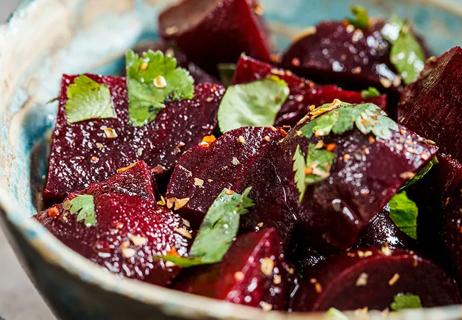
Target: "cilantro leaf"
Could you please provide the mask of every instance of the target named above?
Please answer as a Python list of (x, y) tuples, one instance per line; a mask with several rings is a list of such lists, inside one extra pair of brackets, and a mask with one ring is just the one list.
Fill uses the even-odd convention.
[(248, 196), (252, 188), (247, 188), (241, 195), (233, 192), (227, 189), (223, 190), (210, 207), (200, 227), (199, 232), (190, 250), (190, 257), (166, 256), (160, 257), (164, 260), (172, 262), (182, 267), (189, 267), (204, 264), (210, 264), (220, 262), (232, 244), (235, 238), (239, 228), (240, 216), (247, 213), (249, 208), (253, 206), (254, 202)]
[(218, 112), (218, 123), (221, 131), (224, 132), (234, 129), (246, 126), (269, 126), (273, 124), (277, 114), (281, 107), (285, 102), (289, 94), (289, 89), (287, 84), (282, 80), (274, 76), (268, 78), (244, 84), (233, 85), (228, 88), (220, 104)]
[(295, 176), (295, 178), (294, 178), (297, 189), (299, 193), (299, 200), (300, 202), (303, 198), (305, 193), (306, 188), (305, 179), (305, 166), (306, 166), (304, 154), (303, 154), (299, 145), (297, 145), (296, 149), (293, 156), (293, 169)]
[(77, 215), (76, 220), (77, 222), (83, 221), (87, 227), (96, 226), (96, 213), (94, 205), (94, 199), (92, 195), (79, 195), (69, 200), (66, 200), (63, 204), (63, 209), (68, 211), (72, 214)]
[(339, 310), (335, 308), (331, 308), (327, 310), (325, 314), (327, 319), (332, 320), (349, 320), (349, 319), (344, 313)]
[(380, 96), (380, 94), (379, 90), (374, 87), (369, 87), (368, 89), (364, 90), (361, 91), (361, 94), (362, 98), (367, 99), (375, 98)]
[[(320, 136), (326, 136), (332, 133), (337, 134), (342, 134), (353, 129), (355, 127), (364, 134), (368, 134), (373, 133), (377, 138), (388, 139), (391, 137), (392, 131), (398, 131), (398, 125), (392, 120), (377, 106), (371, 103), (366, 103), (354, 105), (342, 102), (337, 100), (330, 104), (323, 105), (315, 109), (312, 114), (320, 114), (302, 127), (301, 131), (304, 136), (310, 139), (313, 135)], [(330, 107), (335, 104), (335, 108)]]
[(391, 43), (390, 60), (400, 74), (405, 83), (409, 84), (413, 82), (417, 79), (424, 67), (425, 61), (425, 55), (421, 46), (414, 35), (408, 22), (402, 20), (396, 16), (393, 16), (387, 24), (382, 29), (383, 36)]
[(369, 27), (369, 18), (367, 9), (363, 7), (358, 5), (355, 5), (350, 8), (352, 13), (354, 17), (349, 19), (349, 22), (356, 27), (362, 29), (368, 29)]
[(228, 63), (222, 63), (217, 65), (219, 75), (221, 81), (225, 87), (229, 87), (232, 83), (233, 77), (236, 70), (236, 64)]
[(65, 108), (68, 123), (75, 123), (87, 120), (96, 119), (116, 118), (116, 116), (110, 91), (108, 87), (95, 81), (87, 76), (81, 75), (74, 79), (74, 81), (67, 89), (67, 100)]
[(428, 174), (435, 165), (438, 165), (438, 161), (437, 157), (433, 157), (422, 169), (420, 169), (418, 173), (401, 188), (401, 190), (403, 190), (411, 186), (416, 183), (420, 180), (427, 174)]
[(190, 99), (194, 96), (194, 81), (186, 69), (177, 67), (177, 63), (175, 58), (164, 54), (160, 51), (153, 52), (152, 50), (145, 52), (140, 56), (131, 50), (126, 53), (126, 63), (127, 83), (129, 103), (129, 118), (131, 123), (135, 126), (142, 126), (150, 122), (154, 121), (159, 111), (165, 107), (165, 102), (169, 99), (173, 100)]
[(417, 239), (417, 229), (418, 208), (414, 201), (409, 199), (405, 191), (404, 191), (393, 196), (389, 203), (390, 213), (390, 217), (397, 227), (404, 233), (413, 239)]
[(308, 153), (306, 159), (306, 161), (299, 145), (298, 144), (293, 157), (293, 170), (295, 174), (294, 178), (297, 189), (299, 192), (299, 201), (302, 201), (307, 185), (315, 184), (324, 180), (330, 175), (330, 170), (336, 157), (336, 154), (327, 150), (317, 149), (315, 144), (311, 143), (308, 146)]
[(422, 308), (421, 300), (419, 296), (418, 295), (410, 294), (406, 294), (400, 293), (394, 296), (394, 301), (391, 303), (390, 308), (394, 311), (398, 311), (406, 309), (415, 309)]

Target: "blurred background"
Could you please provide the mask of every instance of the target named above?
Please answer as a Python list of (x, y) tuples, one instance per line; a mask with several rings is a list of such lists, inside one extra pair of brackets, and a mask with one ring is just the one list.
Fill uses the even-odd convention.
[[(0, 255), (1, 259), (0, 266), (0, 318), (7, 320), (44, 320), (55, 319), (22, 269), (13, 252), (1, 229), (0, 230)], [(11, 13), (17, 6), (20, 0), (0, 0), (0, 23), (4, 23)]]

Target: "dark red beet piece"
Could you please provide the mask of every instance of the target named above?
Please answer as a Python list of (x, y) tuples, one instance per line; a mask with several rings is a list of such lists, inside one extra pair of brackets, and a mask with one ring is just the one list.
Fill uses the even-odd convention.
[(270, 61), (270, 52), (268, 36), (262, 19), (259, 15), (262, 10), (257, 0), (184, 0), (178, 4), (164, 11), (159, 17), (159, 28), (161, 37), (169, 41), (173, 41), (194, 62), (208, 71), (215, 73), (217, 64), (226, 62), (235, 63), (243, 52), (264, 61)]
[(283, 125), (294, 126), (302, 118), (306, 115), (309, 106), (313, 105), (317, 106), (331, 102), (336, 99), (351, 103), (370, 102), (374, 103), (385, 110), (387, 101), (385, 94), (378, 97), (370, 99), (364, 99), (360, 92), (344, 90), (335, 85), (317, 85), (310, 81), (296, 76), (289, 71), (273, 67), (269, 64), (259, 61), (247, 56), (242, 55), (237, 65), (233, 81), (234, 84), (246, 83), (265, 78), (269, 76), (276, 76), (282, 79), (288, 84), (290, 91), (290, 95), (278, 114), (275, 121), (275, 126), (285, 126)]
[(176, 282), (175, 288), (182, 291), (228, 301), (234, 303), (263, 308), (265, 310), (285, 310), (287, 306), (287, 300), (289, 293), (288, 273), (292, 271), (285, 262), (279, 236), (275, 229), (265, 229), (258, 232), (252, 232), (239, 236), (220, 263), (208, 266), (185, 270)]
[(190, 61), (186, 55), (179, 49), (175, 46), (161, 41), (153, 42), (154, 41), (150, 41), (139, 44), (135, 47), (134, 51), (140, 55), (144, 52), (150, 50), (156, 51), (159, 50), (166, 54), (171, 54), (176, 58), (178, 66), (187, 69), (195, 81), (195, 83), (215, 83), (219, 84), (220, 82), (215, 78), (202, 69), (194, 63)]
[(443, 270), (432, 263), (417, 256), (410, 251), (366, 249), (353, 251), (328, 259), (325, 263), (321, 264), (304, 279), (294, 299), (293, 311), (323, 311), (332, 307), (342, 310), (353, 310), (366, 307), (369, 309), (382, 310), (389, 308), (396, 294), (414, 294), (420, 297), (423, 307), (429, 307), (456, 304), (461, 302), (460, 296), (453, 280), (446, 275)]
[[(282, 138), (280, 130), (273, 128), (240, 128), (228, 132), (210, 144), (199, 145), (187, 151), (180, 159), (173, 172), (167, 189), (166, 198), (189, 199), (185, 206), (180, 209), (181, 214), (196, 225), (200, 224), (209, 207), (224, 188), (228, 188), (239, 193), (249, 186), (247, 178), (252, 167), (256, 165), (273, 141)], [(241, 218), (246, 219), (249, 213)]]
[(456, 47), (437, 58), (429, 61), (421, 75), (420, 79), (415, 82), (406, 88), (402, 95), (398, 110), (398, 119), (400, 123), (419, 134), (436, 142), (439, 147), (441, 152), (451, 155), (457, 162), (462, 162), (462, 146), (460, 142), (462, 139), (462, 131), (461, 127), (462, 119), (462, 48)]
[(328, 21), (316, 25), (314, 33), (306, 35), (294, 43), (284, 54), (281, 62), (282, 66), (303, 75), (316, 80), (339, 83), (347, 87), (362, 87), (373, 86), (379, 88), (389, 88), (399, 86), (401, 81), (389, 59), (390, 45), (383, 37), (380, 31), (384, 24), (382, 20), (372, 24), (368, 30), (364, 30), (357, 28), (345, 21)]
[[(158, 115), (155, 121), (142, 127), (135, 127), (130, 124), (128, 118), (128, 109), (127, 94), (125, 78), (117, 77), (107, 77), (88, 75), (93, 79), (108, 86), (111, 91), (117, 115), (117, 119), (102, 119), (92, 120), (71, 124), (67, 123), (64, 107), (67, 100), (66, 88), (74, 81), (75, 76), (63, 76), (62, 87), (56, 125), (53, 134), (46, 185), (43, 194), (44, 200), (49, 203), (56, 203), (62, 200), (68, 193), (83, 189), (91, 183), (104, 180), (114, 174), (118, 168), (125, 167), (138, 160), (145, 160), (147, 164), (154, 168), (154, 172), (158, 174), (172, 169), (176, 162), (183, 152), (199, 143), (203, 137), (212, 133), (216, 127), (217, 122), (216, 115), (219, 103), (223, 94), (223, 89), (220, 85), (210, 84), (200, 84), (196, 86), (194, 99), (168, 103), (166, 107)], [(105, 133), (104, 128), (111, 128), (117, 136), (112, 138)]]
[[(338, 136), (328, 136), (323, 139), (324, 145), (334, 144), (336, 157), (328, 178), (318, 183), (308, 186), (304, 198), (297, 209), (292, 210), (297, 213), (300, 227), (314, 248), (322, 251), (337, 248), (346, 249), (352, 245), (358, 240), (359, 234), (369, 223), (376, 213), (383, 208), (409, 177), (427, 163), (435, 154), (437, 150), (436, 146), (426, 144), (424, 139), (402, 127), (397, 131), (393, 131), (390, 140), (375, 139), (362, 133), (355, 129)], [(278, 177), (284, 177), (287, 190), (285, 197), (287, 202), (298, 202), (299, 195), (295, 186), (293, 168), (293, 155), (298, 144), (306, 153), (306, 148), (309, 141), (316, 144), (319, 140), (315, 136), (309, 140), (298, 135), (299, 130), (308, 121), (305, 120), (290, 131), (288, 136), (279, 144), (279, 150), (275, 150), (273, 157)], [(270, 198), (267, 204), (271, 204)]]
[(392, 249), (409, 249), (415, 246), (415, 241), (400, 230), (391, 219), (389, 215), (390, 214), (388, 206), (377, 213), (364, 230), (361, 232), (359, 240), (355, 247), (359, 248), (364, 247), (370, 247), (381, 248), (386, 246)]
[(459, 286), (462, 290), (462, 184), (454, 193), (450, 198), (444, 211), (443, 218), (443, 222), (442, 239), (446, 254), (449, 258), (449, 268), (453, 271), (456, 278), (459, 282)]
[[(164, 207), (156, 207), (154, 196), (149, 194), (150, 176), (144, 172), (145, 181), (137, 180), (139, 174), (136, 167), (116, 175), (106, 182), (92, 185), (86, 190), (70, 195), (68, 200), (82, 194), (93, 194), (97, 225), (88, 227), (82, 221), (78, 222), (75, 215), (63, 209), (63, 204), (56, 205), (38, 214), (34, 217), (54, 235), (65, 244), (85, 257), (114, 273), (160, 285), (168, 285), (179, 272), (179, 267), (168, 266), (154, 256), (164, 255), (174, 248), (182, 256), (188, 251), (189, 239), (183, 235), (188, 231), (180, 217)], [(139, 188), (131, 187), (139, 181)], [(129, 181), (131, 175), (135, 180)]]
[(440, 153), (438, 156), (438, 160), (439, 164), (437, 168), (437, 184), (441, 190), (439, 191), (443, 196), (452, 194), (457, 187), (462, 184), (462, 164), (458, 161), (448, 154)]

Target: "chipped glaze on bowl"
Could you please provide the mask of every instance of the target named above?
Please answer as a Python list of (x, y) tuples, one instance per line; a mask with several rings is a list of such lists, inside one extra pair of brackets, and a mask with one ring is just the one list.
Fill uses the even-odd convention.
[[(132, 280), (119, 278), (75, 253), (57, 240), (29, 216), (35, 213), (36, 195), (43, 183), (50, 129), (53, 125), (57, 104), (48, 102), (58, 95), (61, 74), (88, 72), (107, 74), (115, 73), (123, 67), (123, 52), (141, 40), (156, 37), (156, 15), (173, 0), (26, 0), (6, 24), (0, 28), (0, 220), (27, 272), (58, 317), (65, 319), (281, 319), (324, 319), (323, 314), (309, 314), (265, 313), (259, 310), (171, 290)], [(342, 19), (348, 14), (348, 8), (353, 2), (367, 7), (372, 15), (387, 16), (393, 12), (411, 19), (426, 38), (435, 55), (457, 44), (462, 44), (462, 8), (459, 0), (322, 0), (285, 0), (282, 6), (280, 0), (262, 0), (276, 42), (281, 49), (288, 44), (292, 36), (323, 19)], [(462, 319), (462, 306), (451, 306), (442, 308), (408, 311), (390, 315), (390, 319)], [(370, 312), (370, 319), (383, 319), (381, 313)], [(352, 313), (351, 319), (359, 316)]]

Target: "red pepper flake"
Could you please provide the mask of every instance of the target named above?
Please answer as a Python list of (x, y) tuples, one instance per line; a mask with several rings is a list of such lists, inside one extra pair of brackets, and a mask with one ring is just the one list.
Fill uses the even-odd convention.
[(202, 138), (201, 145), (209, 146), (211, 144), (216, 140), (216, 137), (213, 135), (207, 135), (209, 136), (205, 136)]
[(228, 195), (233, 195), (234, 193), (234, 191), (229, 189), (227, 189), (225, 193)]
[(117, 173), (121, 173), (125, 172), (129, 170), (138, 164), (136, 163), (138, 162), (135, 162), (131, 164), (130, 165), (125, 167), (119, 168), (115, 171), (117, 171)]
[(388, 284), (390, 286), (394, 286), (392, 285), (396, 284), (400, 277), (401, 276), (397, 273), (396, 273), (389, 279)]
[(295, 57), (296, 58), (293, 58), (291, 62), (292, 62), (292, 65), (297, 67), (301, 65), (300, 59), (299, 59)]
[(336, 147), (336, 144), (335, 143), (331, 143), (326, 145), (326, 150), (330, 152), (331, 152), (335, 151)]
[(58, 216), (59, 214), (59, 209), (56, 207), (54, 206), (50, 208), (47, 213), (49, 217), (54, 218)]
[(405, 180), (411, 179), (415, 177), (415, 173), (414, 173), (410, 171), (407, 171), (402, 173), (401, 172), (400, 177), (403, 179), (407, 179)]
[(368, 141), (370, 144), (374, 144), (376, 141), (376, 139), (371, 135), (368, 136)]
[(306, 175), (310, 175), (313, 174), (313, 169), (311, 168), (305, 168), (304, 170), (304, 174)]
[(287, 130), (286, 132), (283, 128), (279, 128), (279, 130), (280, 134), (284, 137), (288, 135)]

